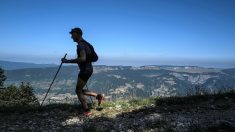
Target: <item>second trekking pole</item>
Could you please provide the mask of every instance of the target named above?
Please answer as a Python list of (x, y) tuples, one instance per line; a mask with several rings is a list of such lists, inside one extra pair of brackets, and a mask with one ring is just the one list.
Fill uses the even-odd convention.
[[(52, 87), (52, 84), (53, 84), (56, 77), (63, 63), (61, 61), (61, 63), (55, 75), (51, 84), (50, 85), (48, 90), (40, 106), (41, 108), (49, 92), (51, 87)], [(67, 52), (64, 56), (65, 59), (67, 55)]]

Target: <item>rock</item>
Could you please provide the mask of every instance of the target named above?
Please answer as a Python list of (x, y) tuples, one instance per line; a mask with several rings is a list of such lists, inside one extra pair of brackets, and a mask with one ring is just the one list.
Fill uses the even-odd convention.
[(46, 112), (47, 113), (42, 114), (42, 116), (48, 116), (50, 114)]
[(210, 108), (214, 110), (215, 110), (216, 107), (213, 105), (211, 105)]

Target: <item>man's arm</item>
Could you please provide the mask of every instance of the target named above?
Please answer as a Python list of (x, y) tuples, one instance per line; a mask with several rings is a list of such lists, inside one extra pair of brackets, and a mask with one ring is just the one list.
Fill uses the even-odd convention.
[(86, 54), (85, 50), (81, 50), (80, 55), (81, 56), (75, 59), (72, 59), (68, 60), (64, 58), (61, 59), (62, 63), (79, 63), (87, 61), (86, 60)]

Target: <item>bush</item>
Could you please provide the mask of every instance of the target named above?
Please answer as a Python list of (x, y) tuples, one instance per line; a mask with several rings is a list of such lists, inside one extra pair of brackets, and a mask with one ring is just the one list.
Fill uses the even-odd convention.
[(0, 91), (0, 100), (5, 101), (26, 101), (28, 103), (33, 103), (38, 102), (38, 101), (35, 95), (34, 96), (32, 85), (31, 87), (29, 83), (27, 84), (22, 83), (19, 87), (17, 87), (13, 85), (12, 85), (8, 87), (3, 90)]
[(29, 107), (39, 106), (39, 102), (35, 95), (34, 96), (32, 85), (31, 87), (29, 83), (27, 84), (22, 83), (19, 87), (12, 85), (4, 89), (1, 89), (0, 92), (0, 111), (21, 111), (27, 109), (31, 108)]
[(6, 79), (6, 76), (4, 75), (4, 71), (0, 66), (0, 88), (3, 88), (3, 84)]

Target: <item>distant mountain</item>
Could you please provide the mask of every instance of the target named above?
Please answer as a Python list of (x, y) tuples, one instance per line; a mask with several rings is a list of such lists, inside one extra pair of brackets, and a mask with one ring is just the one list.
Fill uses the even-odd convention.
[[(235, 89), (235, 79), (234, 75), (235, 69), (217, 69), (207, 68), (192, 66), (143, 66), (139, 67), (123, 66), (94, 66), (94, 73), (91, 78), (88, 82), (88, 86), (90, 90), (96, 91), (100, 93), (105, 93), (106, 97), (112, 99), (135, 97), (165, 96), (182, 96), (199, 92), (205, 91), (211, 93), (216, 92), (222, 90), (231, 89)], [(41, 95), (46, 92), (57, 70), (57, 67), (51, 67), (49, 68), (33, 68), (29, 69), (7, 70), (6, 73), (7, 79), (5, 83), (6, 85), (14, 84), (18, 84), (22, 82), (28, 82), (35, 88), (35, 92), (39, 95)], [(56, 95), (70, 93), (75, 95), (75, 90), (78, 70), (78, 66), (63, 66), (55, 81), (54, 85), (50, 92)]]
[(235, 68), (230, 68), (232, 69), (224, 69), (223, 72), (230, 75), (235, 77)]
[(18, 69), (33, 68), (41, 68), (50, 67), (54, 67), (58, 65), (52, 64), (38, 64), (32, 63), (18, 62), (2, 61), (0, 59), (0, 67), (4, 69), (5, 70), (13, 70)]

